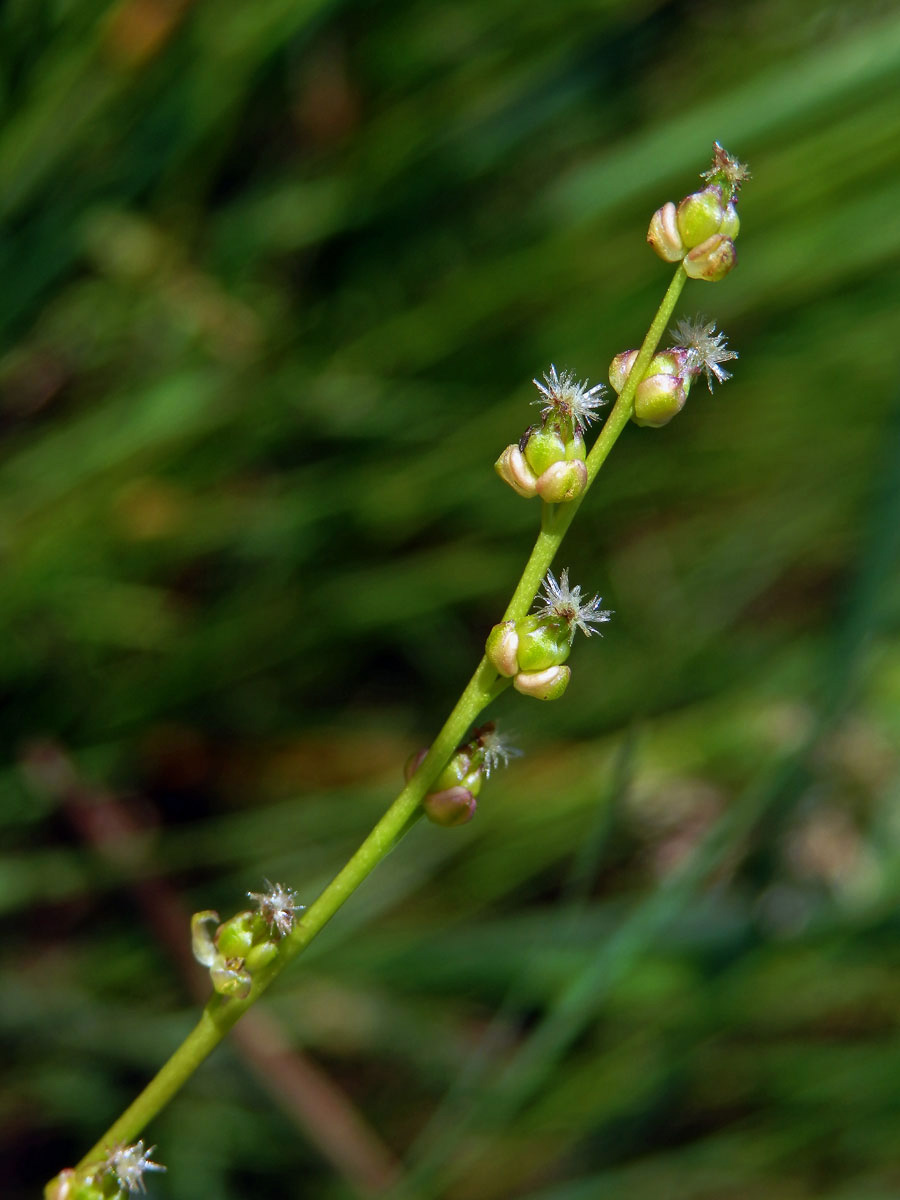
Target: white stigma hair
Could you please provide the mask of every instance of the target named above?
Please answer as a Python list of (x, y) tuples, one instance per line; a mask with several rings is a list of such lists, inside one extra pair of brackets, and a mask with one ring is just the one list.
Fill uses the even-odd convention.
[(674, 348), (682, 348), (686, 350), (689, 369), (696, 374), (704, 373), (709, 389), (713, 390), (713, 376), (720, 384), (731, 378), (731, 373), (723, 369), (721, 363), (738, 358), (737, 352), (728, 348), (725, 333), (716, 331), (714, 322), (707, 322), (699, 316), (693, 319), (683, 319), (674, 326), (672, 334), (676, 344)]
[(587, 637), (597, 631), (590, 626), (608, 622), (612, 615), (611, 611), (599, 609), (602, 599), (598, 594), (589, 600), (583, 599), (580, 586), (570, 586), (567, 568), (562, 570), (559, 581), (549, 569), (542, 585), (544, 595), (537, 597), (544, 602), (536, 609), (537, 614), (558, 618), (566, 621), (570, 627), (578, 627)]
[(578, 432), (588, 426), (597, 416), (597, 411), (605, 402), (601, 395), (606, 388), (601, 383), (589, 388), (589, 381), (577, 382), (573, 372), (565, 370), (560, 374), (555, 365), (551, 365), (549, 372), (544, 375), (544, 382), (533, 379), (541, 397), (532, 402), (541, 405), (541, 416), (545, 418), (556, 412), (571, 417)]

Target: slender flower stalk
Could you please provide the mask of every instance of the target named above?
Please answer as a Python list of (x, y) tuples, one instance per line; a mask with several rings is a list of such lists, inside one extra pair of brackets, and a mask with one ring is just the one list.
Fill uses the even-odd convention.
[[(135, 1139), (207, 1057), (248, 1008), (261, 997), (284, 967), (305, 948), (405, 833), (432, 784), (481, 712), (509, 686), (510, 680), (498, 675), (487, 659), (483, 657), (418, 770), (354, 854), (282, 940), (276, 957), (255, 976), (246, 997), (214, 995), (206, 1006), (197, 1025), (143, 1091), (90, 1150), (79, 1165), (88, 1164), (105, 1155), (107, 1146)], [(592, 483), (632, 415), (634, 391), (669, 322), (687, 277), (679, 265), (642, 345), (629, 378), (587, 458), (588, 486)], [(566, 505), (543, 505), (541, 530), (504, 616), (510, 619), (524, 618), (584, 496)]]
[[(747, 170), (717, 144), (705, 188), (676, 206), (667, 204), (653, 218), (648, 239), (659, 256), (678, 265), (639, 350), (630, 353), (617, 381), (618, 396), (589, 454), (585, 451), (583, 432), (598, 415), (603, 388), (552, 366), (538, 387), (542, 421), (504, 451), (495, 468), (521, 496), (542, 496), (540, 532), (500, 624), (492, 631), (485, 654), (426, 754), (415, 757), (402, 790), (357, 850), (306, 910), (287, 886), (267, 883), (266, 892), (249, 894), (258, 911), (238, 914), (211, 930), (219, 915), (209, 912), (194, 915), (195, 955), (210, 969), (215, 989), (195, 1028), (138, 1097), (86, 1155), (75, 1171), (101, 1173), (120, 1154), (120, 1169), (128, 1176), (133, 1156), (136, 1183), (143, 1189), (142, 1172), (161, 1169), (135, 1140), (245, 1012), (317, 934), (423, 813), (436, 795), (428, 815), (440, 824), (456, 825), (470, 818), (481, 780), (518, 753), (490, 724), (466, 736), (484, 709), (511, 684), (524, 694), (548, 701), (562, 694), (570, 676), (566, 660), (577, 629), (589, 636), (611, 617), (597, 594), (588, 600), (563, 569), (557, 579), (549, 568), (587, 492), (635, 411), (635, 400), (689, 276), (714, 282), (734, 266), (733, 243), (739, 228), (734, 202)], [(720, 364), (736, 357), (710, 322), (676, 325), (675, 334), (685, 355), (685, 372), (721, 382), (729, 376)], [(72, 1168), (48, 1185), (46, 1196), (66, 1200), (59, 1181), (72, 1175)], [(528, 612), (542, 587), (536, 612)]]
[[(510, 680), (499, 676), (486, 657), (481, 660), (420, 767), (351, 858), (281, 941), (277, 956), (255, 975), (246, 997), (214, 995), (207, 1004), (198, 1023), (161, 1070), (84, 1157), (80, 1166), (104, 1157), (108, 1146), (133, 1140), (176, 1093), (246, 1011), (263, 994), (288, 963), (303, 950), (386, 855), (409, 826), (430, 787), (481, 712), (509, 686)], [(669, 322), (687, 277), (679, 265), (642, 345), (634, 367), (587, 460), (588, 486), (592, 483), (632, 415), (634, 391)], [(543, 505), (541, 530), (506, 612), (505, 619), (524, 618), (583, 498), (583, 494), (567, 505)]]

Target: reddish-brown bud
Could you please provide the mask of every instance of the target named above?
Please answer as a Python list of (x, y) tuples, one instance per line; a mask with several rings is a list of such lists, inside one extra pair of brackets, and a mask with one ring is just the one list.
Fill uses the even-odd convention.
[(429, 820), (436, 824), (446, 827), (458, 826), (469, 822), (475, 814), (477, 803), (475, 796), (464, 786), (455, 786), (450, 788), (428, 794), (423, 800), (423, 809)]

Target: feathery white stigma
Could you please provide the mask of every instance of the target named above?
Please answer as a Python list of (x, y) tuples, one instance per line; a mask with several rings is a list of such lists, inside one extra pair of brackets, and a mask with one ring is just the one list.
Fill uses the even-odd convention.
[(143, 1141), (141, 1140), (130, 1146), (122, 1145), (111, 1152), (107, 1159), (106, 1168), (114, 1173), (119, 1183), (131, 1193), (146, 1193), (143, 1174), (148, 1171), (166, 1171), (165, 1166), (151, 1161), (149, 1157), (157, 1147), (152, 1146), (145, 1151)]
[(675, 340), (675, 348), (683, 348), (687, 350), (687, 366), (695, 375), (704, 372), (710, 392), (713, 392), (713, 376), (719, 384), (731, 378), (731, 373), (723, 369), (721, 363), (738, 358), (738, 353), (727, 348), (726, 335), (722, 332), (716, 332), (714, 322), (705, 322), (701, 316), (694, 319), (683, 319), (677, 323), (672, 331), (672, 336)]
[(751, 173), (747, 165), (741, 162), (726, 151), (719, 142), (715, 142), (713, 161), (710, 167), (705, 171), (701, 173), (701, 178), (711, 182), (717, 181), (717, 177), (724, 177), (732, 191), (732, 195), (736, 197), (742, 183), (751, 178)]
[(263, 894), (248, 892), (248, 897), (256, 902), (259, 910), (270, 930), (276, 930), (279, 936), (284, 936), (291, 931), (295, 918), (295, 912), (303, 910), (305, 906), (296, 903), (296, 893), (281, 884), (273, 884), (265, 878), (266, 890)]
[(510, 759), (522, 756), (523, 752), (513, 744), (510, 740), (497, 732), (496, 728), (490, 728), (479, 734), (479, 741), (484, 753), (483, 766), (485, 778), (489, 778), (493, 770), (501, 766), (508, 766)]
[(573, 372), (566, 370), (559, 374), (555, 365), (551, 365), (549, 372), (544, 375), (544, 384), (534, 378), (534, 383), (541, 395), (534, 403), (541, 405), (541, 416), (545, 418), (555, 412), (571, 417), (577, 430), (587, 427), (597, 416), (597, 411), (605, 402), (601, 395), (605, 389), (603, 383), (588, 387), (589, 381), (577, 382)]
[(608, 610), (600, 610), (601, 597), (597, 594), (590, 600), (583, 600), (580, 586), (569, 587), (568, 569), (563, 569), (558, 582), (552, 571), (548, 571), (543, 584), (543, 603), (537, 610), (537, 614), (560, 618), (572, 626), (579, 628), (588, 637), (595, 631), (591, 626), (608, 622), (613, 614)]

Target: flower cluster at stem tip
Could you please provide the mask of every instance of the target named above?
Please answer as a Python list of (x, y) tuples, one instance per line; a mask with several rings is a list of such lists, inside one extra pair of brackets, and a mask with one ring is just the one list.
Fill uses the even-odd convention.
[(740, 229), (737, 201), (741, 185), (750, 177), (749, 169), (715, 142), (712, 166), (700, 175), (706, 184), (704, 188), (685, 197), (677, 204), (669, 202), (656, 211), (651, 219), (647, 237), (648, 242), (659, 257), (668, 262), (681, 262), (685, 272), (690, 278), (716, 283), (732, 270), (736, 263), (735, 241)]
[[(468, 823), (476, 813), (477, 801), (482, 785), (496, 768), (508, 765), (511, 758), (519, 757), (522, 752), (506, 737), (498, 733), (494, 722), (489, 722), (474, 730), (470, 738), (459, 747), (431, 786), (422, 803), (425, 814), (432, 823), (444, 826), (454, 826)], [(405, 767), (405, 778), (409, 781), (426, 757), (428, 751), (426, 747), (409, 758)]]
[(494, 626), (486, 641), (486, 657), (499, 674), (513, 680), (513, 685), (519, 693), (543, 700), (557, 699), (566, 691), (572, 671), (565, 664), (578, 629), (588, 636), (597, 631), (593, 627), (610, 621), (612, 612), (600, 609), (601, 597), (583, 598), (580, 586), (570, 586), (567, 568), (563, 569), (558, 581), (551, 570), (547, 572), (536, 611), (517, 621), (507, 620)]
[[(253, 973), (271, 962), (278, 952), (278, 942), (291, 931), (295, 922), (295, 914), (305, 907), (297, 903), (295, 893), (283, 884), (273, 884), (266, 880), (266, 891), (259, 893), (248, 892), (248, 896), (257, 903), (257, 911), (242, 911), (219, 925), (219, 914), (208, 909), (194, 914), (191, 921), (193, 954), (197, 961), (209, 968), (214, 990), (225, 997), (246, 998), (251, 991)], [(209, 928), (214, 922), (217, 926), (213, 934)]]
[(66, 1168), (47, 1185), (44, 1192), (45, 1200), (124, 1200), (125, 1196), (146, 1192), (144, 1173), (167, 1170), (164, 1166), (151, 1160), (155, 1145), (146, 1150), (142, 1140), (133, 1144), (114, 1147), (101, 1162), (80, 1168)]

